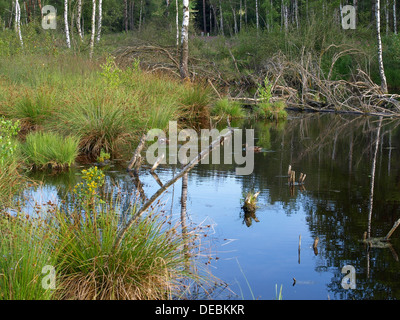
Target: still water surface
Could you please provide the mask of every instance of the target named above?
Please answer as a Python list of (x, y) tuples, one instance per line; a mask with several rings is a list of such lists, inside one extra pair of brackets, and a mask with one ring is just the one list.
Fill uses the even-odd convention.
[[(384, 237), (400, 216), (400, 139), (399, 120), (383, 119), (378, 138), (379, 119), (371, 117), (349, 116), (326, 114), (292, 114), (287, 121), (279, 124), (266, 122), (245, 122), (233, 124), (241, 128), (255, 128), (255, 144), (263, 148), (262, 152), (256, 153), (254, 173), (247, 176), (235, 176), (235, 165), (198, 165), (188, 175), (187, 217), (194, 224), (210, 225), (207, 241), (213, 258), (208, 268), (217, 277), (229, 285), (229, 289), (216, 290), (213, 299), (276, 299), (276, 288), (282, 288), (283, 299), (400, 299), (400, 228), (392, 234), (390, 247), (380, 248), (366, 246), (361, 242), (364, 232), (370, 230), (370, 237)], [(66, 188), (78, 182), (78, 170), (55, 176), (37, 175), (32, 177), (45, 181), (41, 188), (26, 191), (34, 199), (30, 202), (44, 203), (50, 200), (55, 201), (64, 195)], [(135, 190), (133, 179), (125, 170), (126, 162), (121, 166), (115, 165), (105, 171), (108, 181), (119, 184), (123, 190)], [(165, 210), (176, 217), (180, 216), (181, 181), (179, 181), (161, 197)], [(243, 194), (251, 190), (260, 191), (256, 216), (248, 219), (241, 210)], [(145, 193), (149, 198), (159, 187), (145, 165), (139, 174)], [(340, 285), (344, 275), (340, 272), (345, 265), (353, 265), (356, 272), (356, 288), (346, 290)], [(289, 188), (287, 174), (289, 163), (298, 177), (301, 172), (307, 174), (304, 187)], [(156, 172), (162, 183), (171, 179), (178, 169), (165, 165), (158, 168)], [(372, 165), (377, 141), (379, 141), (375, 166), (372, 213), (369, 219)], [(317, 251), (312, 248), (315, 237), (319, 238)], [(300, 252), (298, 239), (301, 235)]]

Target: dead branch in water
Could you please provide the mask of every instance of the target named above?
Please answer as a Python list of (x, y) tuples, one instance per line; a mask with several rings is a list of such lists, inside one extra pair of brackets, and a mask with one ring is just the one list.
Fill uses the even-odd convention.
[(225, 139), (232, 136), (234, 130), (230, 125), (229, 118), (228, 121), (228, 132), (220, 136), (211, 143), (208, 148), (204, 149), (192, 160), (182, 169), (180, 173), (173, 178), (168, 181), (155, 192), (142, 206), (131, 218), (126, 224), (119, 232), (116, 238), (113, 246), (113, 250), (116, 250), (119, 246), (125, 234), (129, 229), (137, 220), (151, 205), (154, 201), (172, 185), (176, 182), (186, 174), (211, 152), (216, 148), (220, 146), (220, 144), (224, 142)]

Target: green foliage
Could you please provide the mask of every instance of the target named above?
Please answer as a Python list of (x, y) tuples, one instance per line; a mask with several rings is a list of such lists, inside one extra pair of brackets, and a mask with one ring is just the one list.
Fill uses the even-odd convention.
[(50, 94), (43, 91), (44, 92), (36, 92), (27, 94), (14, 104), (11, 109), (7, 111), (8, 115), (14, 118), (21, 119), (27, 121), (32, 124), (41, 124), (47, 119), (51, 116), (54, 109), (53, 102)]
[(46, 228), (46, 224), (40, 219), (35, 218), (19, 213), (16, 217), (12, 217), (2, 212), (0, 215), (0, 300), (47, 300), (51, 298), (54, 291), (49, 288), (47, 289), (42, 286), (42, 280), (44, 276), (42, 273), (42, 268), (47, 265), (54, 265), (51, 243), (52, 233)]
[(13, 138), (18, 134), (20, 127), (19, 121), (12, 122), (11, 120), (5, 120), (4, 117), (0, 117), (0, 166), (4, 166), (5, 162), (9, 160), (13, 155), (16, 149), (16, 143)]
[(102, 149), (101, 148), (100, 154), (97, 158), (97, 161), (100, 163), (106, 162), (105, 161), (110, 159), (110, 154), (106, 152)]
[(263, 102), (264, 103), (269, 104), (272, 97), (272, 83), (270, 83), (267, 77), (266, 78), (265, 76), (263, 85), (259, 84), (258, 90), (259, 96), (259, 100), (260, 98)]
[(75, 162), (78, 152), (79, 139), (74, 136), (65, 137), (57, 133), (51, 132), (44, 132), (41, 131), (37, 132), (33, 132), (27, 135), (25, 143), (21, 147), (23, 155), (26, 157), (26, 162), (31, 166), (40, 169), (50, 168), (57, 169), (63, 169), (68, 167)]
[(82, 180), (84, 181), (79, 183), (74, 187), (73, 192), (78, 198), (81, 203), (86, 205), (94, 203), (95, 199), (100, 199), (98, 193), (98, 189), (103, 185), (105, 181), (105, 177), (104, 173), (95, 166), (90, 168), (87, 170), (82, 170)]
[(118, 67), (115, 63), (115, 58), (109, 55), (106, 59), (105, 63), (100, 65), (102, 72), (100, 73), (104, 80), (106, 84), (112, 87), (118, 87), (122, 82), (121, 78), (122, 70), (118, 68)]
[(243, 118), (247, 115), (246, 114), (242, 107), (240, 103), (236, 101), (232, 101), (227, 98), (223, 98), (216, 101), (212, 109), (212, 115), (218, 116), (221, 117), (230, 116), (230, 118), (234, 119), (239, 118)]

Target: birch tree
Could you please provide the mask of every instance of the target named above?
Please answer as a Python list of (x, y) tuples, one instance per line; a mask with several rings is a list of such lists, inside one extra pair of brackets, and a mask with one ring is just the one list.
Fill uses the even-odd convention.
[(125, 32), (128, 32), (128, 0), (124, 0), (124, 26)]
[(102, 21), (102, 0), (99, 0), (98, 11), (98, 19), (97, 36), (96, 41), (99, 42), (101, 37)]
[(179, 5), (178, 0), (176, 0), (176, 45), (178, 49), (179, 46)]
[(381, 88), (383, 92), (383, 93), (387, 93), (388, 91), (386, 78), (384, 69), (382, 53), (382, 45), (380, 29), (381, 28), (380, 19), (380, 0), (375, 0), (375, 10), (376, 30), (377, 41), (378, 51), (378, 61), (379, 71), (381, 82)]
[(15, 0), (15, 11), (16, 9), (15, 18), (15, 28), (20, 41), (21, 47), (23, 47), (24, 46), (22, 36), (20, 23), (21, 11), (20, 7), (19, 2), (18, 0)]
[(203, 0), (203, 24), (204, 36), (208, 35), (207, 34), (207, 30), (206, 17), (206, 4), (205, 0)]
[(82, 41), (83, 41), (83, 37), (81, 25), (82, 9), (82, 0), (78, 0), (77, 3), (77, 14), (76, 23), (78, 34), (81, 40)]
[(68, 0), (64, 0), (64, 14), (65, 30), (67, 46), (69, 48), (71, 47), (70, 36), (69, 32), (68, 17)]
[(256, 28), (258, 32), (259, 26), (259, 19), (258, 4), (258, 0), (255, 1), (255, 5), (256, 21)]
[(189, 78), (188, 64), (188, 60), (189, 50), (188, 44), (189, 36), (188, 38), (189, 24), (189, 0), (183, 0), (183, 17), (181, 35), (181, 47), (180, 70), (180, 74), (182, 79), (185, 79)]
[(219, 0), (220, 14), (220, 29), (222, 36), (224, 36), (224, 32), (223, 17), (222, 5), (221, 0)]
[(393, 0), (393, 22), (394, 34), (398, 35), (397, 34), (397, 23), (396, 19), (397, 21), (396, 10), (396, 1), (398, 0)]
[(89, 52), (90, 59), (92, 59), (94, 50), (95, 31), (96, 27), (95, 25), (96, 15), (96, 0), (92, 0), (92, 19), (91, 24), (92, 22), (91, 29), (91, 35), (89, 47), (90, 47), (90, 54)]

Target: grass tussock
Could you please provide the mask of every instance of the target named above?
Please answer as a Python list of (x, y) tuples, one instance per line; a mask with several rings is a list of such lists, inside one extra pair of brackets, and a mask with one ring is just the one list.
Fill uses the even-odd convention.
[[(114, 249), (114, 243), (120, 229), (120, 225), (134, 214), (136, 206), (121, 216), (121, 198), (101, 193), (105, 180), (101, 171), (95, 167), (81, 172), (83, 183), (78, 183), (74, 189), (75, 205), (61, 208), (51, 202), (41, 206), (35, 205), (35, 217), (27, 215), (19, 210), (15, 216), (0, 212), (0, 299), (103, 300), (168, 299), (179, 298), (187, 292), (187, 285), (191, 283), (202, 285), (206, 280), (198, 274), (198, 266), (195, 257), (199, 249), (196, 245), (196, 236), (194, 232), (182, 233), (179, 223), (171, 224), (170, 217), (152, 211), (141, 217), (125, 235), (119, 247)], [(42, 272), (45, 266), (55, 269), (55, 278), (52, 283)]]
[(246, 117), (246, 113), (239, 102), (235, 101), (231, 101), (227, 98), (223, 98), (216, 101), (212, 109), (212, 115), (220, 117), (224, 117), (228, 116), (233, 119), (244, 118)]
[(44, 169), (48, 168), (53, 169), (64, 169), (71, 166), (75, 161), (78, 154), (78, 148), (79, 140), (77, 137), (71, 136), (64, 137), (58, 133), (38, 131), (30, 133), (26, 137), (26, 141), (21, 146), (22, 154), (27, 164), (34, 168), (40, 169)]
[(57, 294), (59, 299), (100, 300), (118, 300), (167, 299), (177, 295), (181, 291), (179, 280), (190, 275), (184, 270), (185, 259), (181, 250), (182, 244), (187, 242), (177, 234), (174, 229), (168, 231), (164, 229), (163, 222), (158, 215), (145, 217), (126, 236), (121, 246), (117, 251), (113, 252), (113, 245), (118, 229), (118, 216), (113, 210), (101, 211), (97, 212), (96, 221), (78, 223), (58, 216), (59, 228), (58, 227), (59, 249), (58, 264), (60, 272), (60, 289)]

